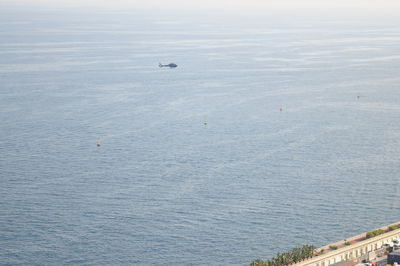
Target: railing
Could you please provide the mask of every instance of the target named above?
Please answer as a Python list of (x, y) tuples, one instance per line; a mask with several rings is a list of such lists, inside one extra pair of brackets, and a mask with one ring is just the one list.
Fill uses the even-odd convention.
[[(333, 260), (337, 264), (336, 258), (345, 256), (351, 254), (353, 258), (361, 257), (363, 255), (375, 249), (376, 248), (369, 249), (370, 245), (374, 246), (376, 244), (380, 248), (383, 242), (387, 241), (396, 237), (400, 236), (400, 228), (395, 230), (389, 231), (389, 226), (395, 225), (400, 223), (398, 222), (378, 229), (384, 229), (386, 233), (370, 238), (366, 239), (365, 237), (366, 233), (361, 234), (346, 240), (352, 244), (346, 246), (343, 241), (342, 241), (327, 245), (316, 250), (317, 255), (323, 248), (324, 253), (305, 260), (291, 265), (295, 266), (320, 265), (328, 266), (330, 264), (324, 262)], [(338, 249), (334, 250), (330, 250), (329, 246), (338, 246)], [(367, 251), (363, 254), (357, 254), (365, 247)]]

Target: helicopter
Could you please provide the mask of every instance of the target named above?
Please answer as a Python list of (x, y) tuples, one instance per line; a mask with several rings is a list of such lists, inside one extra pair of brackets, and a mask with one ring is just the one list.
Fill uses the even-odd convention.
[(162, 68), (163, 67), (176, 68), (178, 65), (174, 63), (171, 63), (164, 65), (160, 63), (159, 62), (159, 67)]

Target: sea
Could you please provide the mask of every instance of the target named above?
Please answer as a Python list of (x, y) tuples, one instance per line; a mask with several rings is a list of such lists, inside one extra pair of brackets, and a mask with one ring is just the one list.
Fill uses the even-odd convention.
[[(400, 17), (374, 13), (321, 13), (305, 14), (278, 12), (234, 13), (140, 10), (35, 8), (3, 5), (0, 11), (0, 265), (248, 265), (253, 259), (265, 259), (304, 244), (319, 246), (338, 241), (400, 220)], [(159, 63), (177, 63), (177, 68), (159, 67)]]

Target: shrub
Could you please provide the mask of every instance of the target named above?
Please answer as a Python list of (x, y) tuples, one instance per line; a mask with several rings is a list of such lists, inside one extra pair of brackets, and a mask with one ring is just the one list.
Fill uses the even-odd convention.
[(376, 229), (378, 230), (374, 230), (366, 233), (366, 238), (368, 239), (382, 234), (386, 232), (382, 229)]
[(388, 227), (389, 231), (392, 231), (400, 228), (400, 224), (395, 224), (397, 225), (392, 225)]
[(338, 249), (338, 246), (334, 245), (330, 245), (329, 247), (331, 250), (335, 250)]

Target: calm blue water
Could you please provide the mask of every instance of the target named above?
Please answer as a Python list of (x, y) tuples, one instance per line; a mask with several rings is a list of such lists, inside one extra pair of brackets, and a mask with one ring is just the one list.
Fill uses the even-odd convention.
[[(245, 265), (255, 258), (266, 259), (279, 252), (304, 244), (324, 245), (399, 220), (400, 118), (400, 23), (394, 19), (351, 18), (330, 16), (323, 19), (264, 16), (243, 19), (214, 16), (166, 15), (125, 12), (104, 12), (76, 13), (57, 10), (22, 11), (10, 8), (0, 12), (0, 264), (52, 265)], [(158, 62), (179, 64), (177, 69), (158, 68)]]

